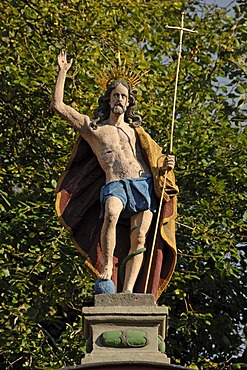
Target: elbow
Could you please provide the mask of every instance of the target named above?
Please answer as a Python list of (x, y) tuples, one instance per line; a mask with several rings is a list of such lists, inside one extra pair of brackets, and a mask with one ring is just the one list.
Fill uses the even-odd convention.
[(63, 103), (59, 103), (52, 99), (51, 103), (51, 107), (55, 112), (60, 113), (62, 112), (63, 108)]
[(57, 103), (56, 103), (54, 99), (53, 100), (52, 98), (51, 103), (50, 105), (51, 109), (56, 110)]

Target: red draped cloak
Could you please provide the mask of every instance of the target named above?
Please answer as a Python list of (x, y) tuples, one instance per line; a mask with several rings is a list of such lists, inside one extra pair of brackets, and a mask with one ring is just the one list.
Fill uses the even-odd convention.
[[(100, 246), (100, 234), (102, 222), (99, 218), (101, 207), (99, 199), (100, 189), (105, 183), (105, 175), (89, 145), (81, 136), (74, 147), (68, 164), (58, 183), (56, 199), (56, 211), (63, 225), (70, 231), (73, 242), (80, 253), (85, 256), (85, 263), (96, 278), (101, 271), (102, 267), (102, 252)], [(168, 284), (174, 271), (177, 255), (175, 237), (176, 197), (178, 190), (175, 181), (173, 171), (169, 171), (167, 176), (166, 187), (159, 226), (159, 230), (156, 240), (147, 292), (152, 293), (156, 301)], [(160, 172), (164, 159), (161, 149), (141, 127), (136, 127), (135, 129), (144, 158), (149, 167), (153, 177), (156, 196), (160, 199), (162, 188), (162, 179)], [(129, 223), (120, 219), (117, 225), (117, 236), (114, 254), (114, 263), (112, 279), (118, 292), (122, 290), (121, 283), (118, 274), (119, 267), (129, 251), (130, 247), (129, 232), (130, 227)], [(156, 220), (156, 216), (154, 216), (147, 238), (143, 266), (139, 274), (134, 291), (140, 293), (144, 291), (150, 252)]]

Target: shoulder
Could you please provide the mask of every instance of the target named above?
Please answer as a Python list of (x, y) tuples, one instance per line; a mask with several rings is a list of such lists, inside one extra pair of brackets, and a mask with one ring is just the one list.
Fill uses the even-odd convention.
[(140, 139), (150, 140), (154, 140), (151, 137), (145, 130), (142, 126), (136, 126), (138, 127), (134, 127), (135, 132), (137, 133)]
[(88, 127), (93, 130), (97, 130), (99, 128), (107, 126), (109, 122), (109, 120), (105, 120), (103, 121), (98, 118), (97, 119), (91, 118), (88, 124)]

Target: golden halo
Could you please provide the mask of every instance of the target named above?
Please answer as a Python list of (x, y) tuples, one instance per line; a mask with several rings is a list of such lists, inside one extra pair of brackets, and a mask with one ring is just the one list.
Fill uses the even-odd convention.
[(126, 66), (126, 61), (125, 59), (123, 66), (120, 57), (120, 53), (118, 53), (117, 58), (117, 65), (113, 65), (111, 62), (112, 68), (108, 70), (105, 66), (102, 71), (98, 69), (94, 71), (92, 70), (95, 76), (95, 79), (98, 85), (99, 85), (105, 90), (106, 90), (110, 83), (114, 81), (114, 80), (121, 79), (125, 80), (130, 86), (133, 91), (141, 82), (141, 78), (149, 71), (143, 72), (139, 72), (137, 73), (133, 71), (130, 71), (130, 67)]

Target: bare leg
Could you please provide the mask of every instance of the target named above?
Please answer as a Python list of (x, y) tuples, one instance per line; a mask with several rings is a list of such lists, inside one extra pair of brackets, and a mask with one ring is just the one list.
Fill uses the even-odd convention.
[[(132, 230), (130, 237), (131, 244), (130, 253), (134, 252), (134, 251), (139, 249), (144, 248), (145, 244), (146, 236), (151, 224), (153, 213), (149, 210), (145, 211), (137, 214), (131, 217), (131, 229)], [(123, 291), (128, 291), (133, 292), (134, 285), (138, 276), (142, 264), (143, 258), (143, 252), (133, 257), (128, 261), (126, 265), (125, 278), (124, 284)]]
[(123, 208), (123, 205), (120, 199), (116, 197), (111, 197), (106, 200), (105, 205), (105, 209), (104, 220), (101, 232), (101, 246), (103, 254), (103, 267), (102, 272), (99, 277), (102, 279), (107, 280), (111, 279), (112, 274), (113, 262), (113, 255), (116, 243), (116, 225), (118, 221), (119, 216)]

